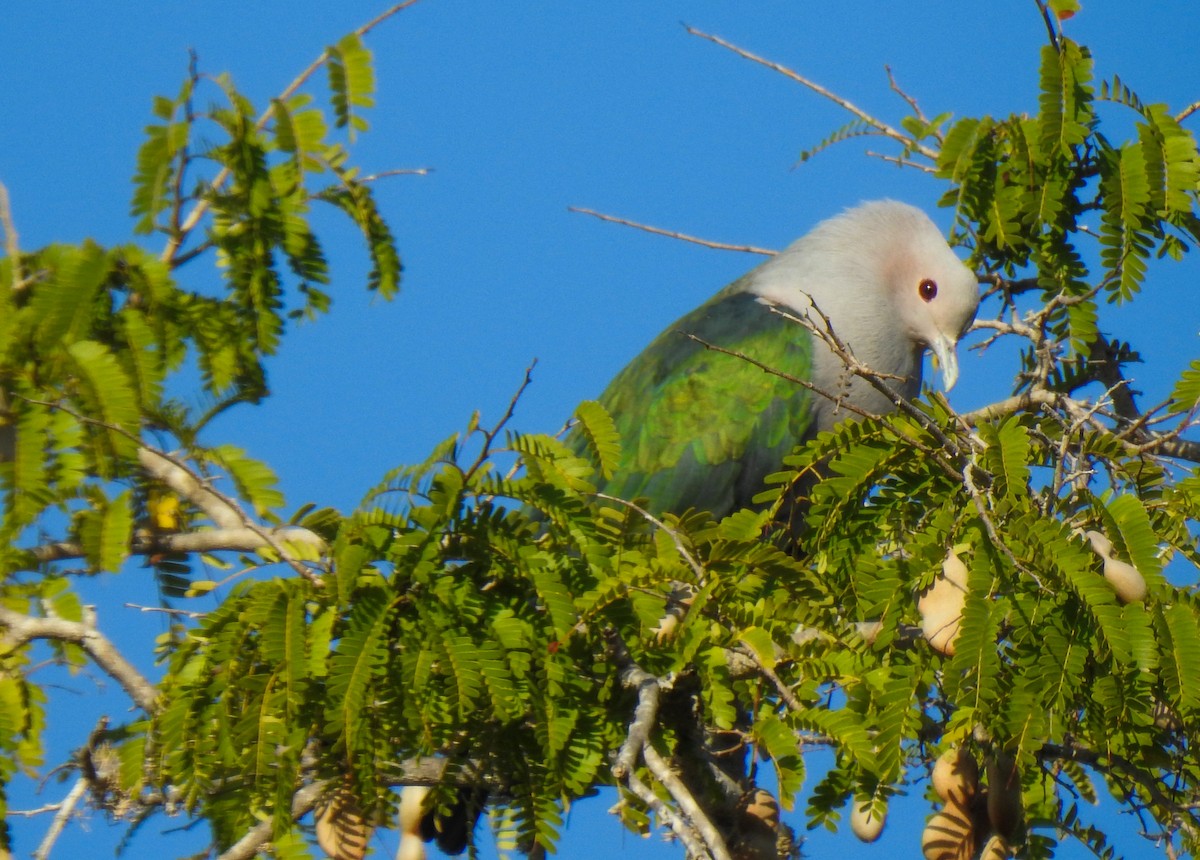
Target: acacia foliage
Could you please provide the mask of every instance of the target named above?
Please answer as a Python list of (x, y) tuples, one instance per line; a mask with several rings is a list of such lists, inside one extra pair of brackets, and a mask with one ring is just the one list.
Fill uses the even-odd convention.
[[(883, 807), (894, 793), (923, 786), (931, 759), (954, 745), (1016, 766), (1024, 817), (1008, 836), (1024, 857), (1048, 857), (1065, 838), (1108, 853), (1108, 837), (1082, 804), (1106, 790), (1174, 850), (1196, 851), (1199, 767), (1190, 735), (1200, 715), (1200, 613), (1189, 587), (1200, 553), (1193, 535), (1200, 499), (1195, 450), (1182, 439), (1200, 399), (1200, 360), (1193, 362), (1158, 415), (1142, 416), (1122, 380), (1137, 345), (1101, 335), (1103, 305), (1146, 300), (1155, 258), (1178, 259), (1200, 239), (1196, 208), (1199, 152), (1180, 116), (1142, 99), (1116, 78), (1096, 83), (1089, 51), (1048, 21), (1035, 114), (928, 119), (915, 108), (888, 137), (938, 175), (973, 263), (991, 286), (982, 329), (1021, 345), (1012, 399), (963, 417), (936, 396), (892, 416), (843, 425), (795, 453), (762, 498), (775, 502), (798, 474), (825, 473), (811, 488), (801, 551), (771, 538), (771, 510), (654, 519), (634, 500), (596, 499), (591, 478), (614, 468), (621, 440), (597, 404), (581, 405), (574, 444), (473, 421), (418, 465), (389, 472), (348, 517), (306, 507), (291, 519), (326, 540), (320, 553), (287, 542), (261, 545), (248, 561), (264, 574), (233, 587), (218, 607), (162, 645), (168, 674), (138, 719), (101, 734), (120, 765), (93, 800), (141, 816), (166, 800), (210, 821), (216, 847), (227, 849), (265, 820), (275, 856), (310, 857), (308, 808), (296, 806), (297, 791), (328, 779), (354, 817), (390, 826), (400, 784), (426, 779), (423, 763), (440, 765), (433, 804), (450, 805), (457, 785), (486, 784), (503, 848), (554, 847), (566, 807), (606, 784), (620, 787), (619, 817), (633, 830), (669, 823), (694, 856), (716, 856), (754, 836), (746, 799), (767, 785), (792, 823), (836, 826), (850, 799)], [(216, 80), (228, 103), (200, 117), (193, 108), (195, 75), (175, 100), (161, 100), (139, 162), (133, 211), (167, 243), (163, 255), (85, 245), (29, 252), (0, 268), (0, 405), (13, 450), (3, 461), (5, 608), (30, 617), (86, 621), (70, 587), (70, 564), (113, 573), (134, 553), (150, 557), (169, 600), (207, 591), (157, 531), (188, 532), (218, 522), (201, 495), (149, 476), (139, 452), (154, 438), (198, 477), (224, 469), (268, 527), (280, 520), (269, 471), (230, 449), (201, 449), (195, 435), (217, 409), (266, 396), (262, 361), (278, 347), (287, 317), (325, 311), (327, 270), (306, 216), (313, 199), (344, 207), (366, 237), (376, 267), (370, 285), (390, 296), (400, 275), (393, 239), (313, 101), (297, 94), (275, 101), (264, 123), (224, 77)], [(2, 655), (0, 749), (6, 776), (39, 760), (43, 691), (28, 673), (33, 646), (18, 639)], [(915, 595), (930, 585), (952, 547), (968, 565), (968, 592), (953, 656), (921, 640)], [(361, 129), (371, 90), (369, 55), (350, 37), (329, 52), (334, 126)], [(1122, 604), (1083, 534), (1101, 531), (1148, 582), (1145, 600)], [(214, 409), (196, 416), (163, 392), (190, 350)], [(226, 290), (217, 297), (179, 285), (176, 267), (208, 252), (219, 260)], [(804, 798), (805, 751), (816, 744), (833, 750), (836, 762)], [(37, 543), (36, 527), (78, 548), (69, 563)], [(93, 656), (79, 643), (50, 637), (59, 659), (77, 664)], [(216, 123), (228, 143), (197, 149), (198, 123)], [(715, 741), (740, 749), (733, 767), (709, 768)], [(860, 118), (830, 142), (881, 132), (879, 123)], [(210, 213), (202, 237), (186, 219), (195, 205)]]

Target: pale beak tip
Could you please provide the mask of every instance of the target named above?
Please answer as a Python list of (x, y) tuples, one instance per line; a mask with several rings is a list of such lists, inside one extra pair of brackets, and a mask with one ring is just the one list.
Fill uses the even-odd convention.
[(956, 352), (956, 342), (946, 338), (939, 338), (931, 347), (933, 355), (933, 363), (935, 368), (940, 367), (942, 378), (942, 386), (945, 392), (949, 392), (957, 382), (959, 370)]

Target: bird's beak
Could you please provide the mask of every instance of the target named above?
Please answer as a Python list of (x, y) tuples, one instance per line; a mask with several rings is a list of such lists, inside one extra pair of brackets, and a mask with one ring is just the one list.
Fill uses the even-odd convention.
[(956, 350), (956, 341), (940, 333), (930, 346), (934, 357), (934, 366), (941, 369), (944, 390), (948, 392), (952, 389), (957, 380), (959, 372)]

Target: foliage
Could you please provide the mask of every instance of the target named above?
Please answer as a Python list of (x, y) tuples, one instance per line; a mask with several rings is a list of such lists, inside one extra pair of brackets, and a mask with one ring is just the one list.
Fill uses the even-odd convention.
[[(636, 500), (597, 499), (591, 481), (620, 460), (617, 426), (597, 403), (582, 404), (574, 443), (472, 422), (418, 465), (389, 472), (350, 516), (306, 506), (283, 525), (271, 471), (231, 446), (202, 449), (196, 435), (220, 410), (267, 396), (264, 361), (278, 349), (289, 320), (327, 311), (329, 273), (308, 217), (314, 199), (344, 209), (364, 236), (374, 265), (368, 288), (394, 295), (401, 270), (391, 234), (312, 95), (289, 91), (259, 118), (228, 77), (191, 75), (176, 99), (159, 99), (138, 163), (132, 211), (166, 249), (52, 246), (0, 264), (0, 484), (4, 491), (0, 779), (40, 764), (44, 690), (30, 674), (38, 639), (70, 666), (91, 660), (120, 681), (142, 713), (126, 725), (98, 728), (76, 764), (95, 802), (139, 821), (166, 801), (206, 819), (222, 852), (249, 835), (283, 855), (305, 857), (314, 797), (330, 785), (346, 814), (390, 827), (402, 784), (436, 784), (431, 803), (448, 811), (463, 785), (487, 788), (502, 846), (553, 849), (567, 808), (605, 784), (619, 787), (619, 817), (634, 831), (669, 825), (693, 856), (774, 856), (794, 850), (793, 833), (761, 811), (763, 788), (786, 810), (804, 802), (808, 824), (835, 826), (850, 800), (876, 806), (925, 777), (940, 752), (959, 745), (989, 763), (988, 794), (1019, 788), (1023, 818), (1007, 829), (981, 812), (970, 826), (1001, 830), (1024, 858), (1050, 857), (1065, 838), (1108, 856), (1108, 835), (1078, 804), (1105, 789), (1176, 853), (1197, 851), (1200, 768), (1190, 734), (1200, 717), (1200, 604), (1179, 582), (1200, 559), (1192, 525), (1200, 514), (1199, 447), (1181, 438), (1197, 411), (1199, 362), (1184, 371), (1161, 415), (1142, 415), (1122, 376), (1137, 349), (1100, 334), (1104, 305), (1142, 301), (1157, 258), (1179, 259), (1200, 237), (1196, 203), (1200, 153), (1181, 116), (1141, 98), (1117, 78), (1096, 84), (1090, 52), (1061, 32), (1078, 3), (1049, 3), (1036, 115), (925, 118), (912, 100), (900, 129), (861, 115), (816, 147), (882, 134), (937, 176), (991, 299), (981, 330), (1022, 345), (1012, 398), (964, 416), (936, 396), (889, 416), (846, 423), (795, 451), (761, 501), (718, 522), (702, 512), (655, 518)], [(135, 555), (155, 566), (164, 601), (209, 592), (216, 584), (187, 578), (195, 553), (237, 554), (263, 574), (233, 587), (217, 609), (162, 642), (167, 677), (149, 694), (114, 661), (71, 589), (71, 574), (114, 572)], [(373, 84), (370, 57), (356, 35), (326, 52), (334, 128), (363, 132)], [(953, 654), (923, 639), (916, 596), (931, 585), (952, 549), (967, 565), (967, 590)], [(806, 528), (796, 545), (772, 529), (772, 511), (798, 486), (806, 493)], [(1113, 559), (1133, 566), (1149, 587), (1146, 598), (1124, 602), (1103, 574)], [(219, 292), (181, 284), (180, 266), (211, 252), (223, 279)], [(190, 365), (212, 406), (198, 415), (167, 393)], [(805, 750), (831, 748), (835, 763), (804, 799)], [(193, 107), (200, 87), (214, 87), (225, 101), (203, 114)], [(116, 773), (100, 780), (102, 752), (116, 753)], [(1111, 559), (1094, 549), (1088, 531), (1111, 541)], [(752, 840), (764, 821), (772, 832), (769, 849)]]

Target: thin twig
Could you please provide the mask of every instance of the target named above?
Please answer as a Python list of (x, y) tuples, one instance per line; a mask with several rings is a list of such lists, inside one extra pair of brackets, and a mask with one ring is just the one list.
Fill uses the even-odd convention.
[(1175, 118), (1176, 122), (1182, 123), (1182, 122), (1200, 109), (1200, 99), (1190, 104), (1176, 115)]
[(932, 175), (936, 173), (936, 168), (932, 166), (916, 162), (902, 157), (889, 155), (871, 150), (866, 150), (865, 155), (879, 159), (885, 162), (891, 163), (901, 167), (905, 167), (919, 170)]
[(899, 86), (892, 69), (889, 65), (884, 65), (885, 71), (887, 76), (890, 88), (907, 104), (912, 111), (915, 117), (923, 123), (928, 123), (928, 119), (920, 107), (916, 99), (905, 91)]
[(46, 833), (38, 847), (32, 854), (33, 860), (47, 860), (54, 845), (74, 812), (76, 806), (86, 793), (88, 788), (88, 781), (80, 776), (75, 782), (67, 795), (59, 805), (57, 810)]
[(825, 398), (861, 418), (876, 419), (882, 417), (845, 401), (843, 397), (818, 387), (810, 381), (779, 370), (742, 352), (717, 345), (689, 332), (680, 332), (686, 337), (698, 343), (706, 349), (733, 357), (747, 362), (768, 374), (773, 375), (804, 388)]
[(938, 156), (936, 151), (914, 140), (909, 136), (864, 111), (849, 101), (789, 68), (747, 51), (719, 37), (685, 25), (685, 30), (690, 34), (707, 40), (727, 49), (742, 57), (771, 69), (801, 84), (821, 96), (831, 101), (883, 134), (902, 144), (906, 149), (918, 152), (931, 160), (936, 161)]
[(1057, 51), (1060, 49), (1058, 34), (1052, 13), (1046, 3), (1041, 0), (1035, 0), (1035, 3), (1041, 13), (1051, 46)]
[(806, 710), (805, 706), (797, 699), (792, 691), (770, 667), (766, 666), (753, 649), (746, 647), (739, 647), (736, 652), (748, 659), (755, 665), (756, 671), (768, 680), (776, 690), (784, 704), (791, 710), (797, 712), (802, 712)]
[(750, 245), (737, 245), (707, 240), (678, 232), (672, 231), (609, 215), (584, 207), (569, 206), (568, 211), (581, 214), (585, 214), (606, 221), (632, 227), (643, 231), (676, 239), (700, 245), (709, 248), (757, 254), (767, 256), (777, 255), (777, 251)]
[(703, 582), (705, 578), (704, 568), (685, 546), (678, 533), (652, 514), (632, 502), (608, 494), (597, 492), (595, 496), (602, 499), (626, 506), (641, 516), (653, 525), (667, 534), (671, 539), (680, 555), (694, 572), (698, 582)]
[(420, 168), (401, 168), (386, 170), (372, 174), (361, 176), (358, 181), (363, 183), (374, 182), (386, 178), (397, 176), (406, 176), (410, 175), (421, 176), (426, 176), (433, 172), (433, 168), (425, 167)]

